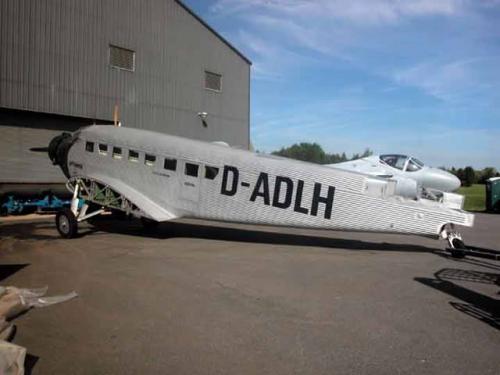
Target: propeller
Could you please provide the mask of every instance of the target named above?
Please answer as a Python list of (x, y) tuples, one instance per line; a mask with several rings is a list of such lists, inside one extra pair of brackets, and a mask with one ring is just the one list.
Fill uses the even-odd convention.
[(32, 152), (40, 152), (47, 153), (49, 149), (49, 147), (33, 147), (29, 149)]

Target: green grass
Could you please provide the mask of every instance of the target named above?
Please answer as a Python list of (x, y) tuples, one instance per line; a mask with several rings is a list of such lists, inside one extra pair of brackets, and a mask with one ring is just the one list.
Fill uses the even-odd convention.
[(468, 211), (485, 211), (485, 185), (479, 184), (475, 184), (469, 187), (461, 187), (457, 192), (465, 196), (465, 200), (464, 209)]

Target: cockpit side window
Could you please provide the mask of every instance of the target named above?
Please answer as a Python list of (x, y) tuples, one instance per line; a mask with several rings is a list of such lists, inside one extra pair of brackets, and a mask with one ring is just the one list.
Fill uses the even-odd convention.
[(411, 172), (415, 172), (421, 169), (422, 167), (416, 163), (414, 159), (410, 159), (407, 166), (406, 171)]
[(381, 155), (380, 158), (381, 161), (390, 166), (398, 169), (403, 170), (404, 167), (407, 159), (408, 159), (408, 156), (404, 155)]
[(424, 163), (417, 159), (413, 157), (412, 156), (412, 161), (417, 164), (420, 168), (424, 167)]

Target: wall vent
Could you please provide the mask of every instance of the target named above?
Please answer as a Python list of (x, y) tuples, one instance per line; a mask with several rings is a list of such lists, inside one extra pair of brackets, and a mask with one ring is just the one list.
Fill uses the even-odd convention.
[(109, 64), (113, 67), (126, 70), (133, 71), (135, 70), (135, 52), (131, 50), (120, 47), (113, 45), (109, 45)]
[(205, 88), (207, 89), (216, 91), (220, 92), (221, 90), (221, 81), (222, 77), (220, 74), (212, 73), (214, 72), (205, 71)]

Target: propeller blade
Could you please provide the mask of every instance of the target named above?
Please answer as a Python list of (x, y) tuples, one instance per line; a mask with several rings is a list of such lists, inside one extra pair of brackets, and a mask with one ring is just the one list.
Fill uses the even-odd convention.
[(47, 153), (48, 151), (48, 147), (35, 147), (28, 149), (32, 152), (42, 152)]

